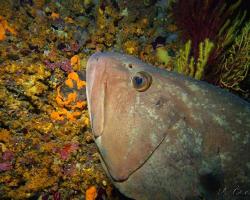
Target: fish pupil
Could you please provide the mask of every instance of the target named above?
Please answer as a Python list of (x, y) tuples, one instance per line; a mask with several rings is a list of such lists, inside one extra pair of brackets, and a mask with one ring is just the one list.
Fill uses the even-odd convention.
[(143, 78), (138, 76), (137, 76), (134, 78), (136, 85), (141, 85), (143, 82)]

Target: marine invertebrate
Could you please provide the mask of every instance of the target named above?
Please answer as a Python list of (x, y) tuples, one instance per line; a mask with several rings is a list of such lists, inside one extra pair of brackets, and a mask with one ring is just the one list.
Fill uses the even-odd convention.
[(52, 12), (50, 17), (51, 17), (52, 20), (56, 20), (60, 18), (60, 17), (59, 13)]
[(74, 69), (75, 70), (80, 70), (80, 59), (78, 55), (74, 55), (73, 58), (72, 56), (70, 60), (71, 64), (71, 65)]
[(65, 72), (69, 72), (73, 71), (70, 60), (67, 60), (55, 62), (51, 62), (47, 60), (44, 61), (44, 62), (49, 69), (53, 71), (57, 68), (59, 68), (63, 71)]
[[(60, 91), (62, 101), (66, 100), (69, 93), (77, 92), (77, 101), (69, 103), (68, 106), (61, 106), (55, 101), (56, 91), (51, 87), (50, 81), (54, 75), (60, 74), (55, 78), (60, 79), (65, 78), (65, 74), (60, 70), (56, 70), (52, 74), (41, 62), (30, 65), (30, 61), (25, 60), (21, 62), (11, 62), (4, 65), (0, 69), (0, 105), (1, 109), (0, 116), (0, 182), (1, 198), (8, 199), (20, 199), (31, 198), (37, 195), (42, 196), (45, 194), (52, 198), (50, 191), (60, 189), (62, 199), (68, 198), (72, 190), (79, 191), (78, 196), (83, 196), (88, 186), (91, 184), (99, 185), (104, 180), (110, 184), (106, 178), (97, 159), (94, 160), (94, 155), (96, 151), (95, 145), (91, 143), (88, 144), (83, 140), (85, 128), (89, 123), (88, 115), (86, 109), (86, 101), (84, 106), (85, 91), (84, 88), (84, 73), (71, 74), (67, 79), (72, 80), (73, 88), (68, 87), (64, 82), (61, 86)], [(51, 120), (50, 116), (51, 112), (60, 110), (64, 109), (70, 114), (78, 112), (79, 116), (71, 116), (78, 119), (76, 124), (72, 119), (67, 118), (67, 113), (63, 114), (64, 120), (62, 126), (58, 120)], [(81, 151), (76, 150), (81, 143)], [(77, 104), (79, 98), (83, 104)], [(42, 83), (45, 87), (40, 87)]]
[(195, 78), (199, 80), (202, 78), (204, 70), (209, 58), (211, 52), (214, 46), (214, 44), (206, 38), (204, 42), (200, 42), (199, 47), (199, 55), (198, 60), (196, 64), (196, 71), (194, 75), (194, 79)]
[(8, 24), (7, 20), (5, 20), (3, 16), (0, 16), (0, 41), (4, 40), (6, 37), (6, 31), (10, 32), (11, 34), (16, 35), (17, 33), (14, 28), (10, 27)]
[(236, 37), (234, 42), (232, 46), (230, 48), (225, 54), (221, 62), (222, 66), (222, 70), (220, 78), (220, 86), (244, 93), (245, 91), (241, 89), (240, 84), (247, 76), (249, 71), (250, 65), (250, 22), (247, 22), (241, 32), (241, 34)]
[(59, 151), (59, 153), (62, 159), (65, 160), (69, 158), (71, 153), (75, 152), (79, 147), (79, 144), (77, 143), (67, 143), (69, 144), (65, 144)]
[(170, 56), (169, 56), (166, 48), (163, 47), (165, 46), (159, 46), (161, 47), (157, 47), (156, 50), (156, 57), (158, 58), (158, 62), (159, 61), (165, 65), (166, 65), (168, 64), (170, 60)]
[(4, 163), (0, 163), (0, 172), (7, 171), (11, 169), (12, 169), (12, 164), (9, 162), (2, 162)]
[(227, 5), (225, 1), (209, 0), (205, 1), (199, 0), (198, 1), (194, 0), (187, 1), (183, 0), (177, 0), (173, 8), (176, 23), (181, 30), (184, 41), (191, 40), (192, 42), (192, 48), (193, 54), (195, 59), (197, 59), (199, 50), (198, 45), (207, 38), (214, 42), (217, 40), (222, 27), (223, 27), (224, 31), (230, 24), (226, 22), (232, 14), (234, 10), (238, 7), (242, 0), (237, 0), (237, 2), (231, 6)]
[[(71, 121), (74, 121), (82, 115), (81, 110), (82, 110), (86, 107), (86, 103), (85, 99), (86, 97), (84, 93), (82, 93), (83, 89), (84, 86), (85, 88), (86, 82), (80, 79), (79, 75), (75, 72), (71, 72), (68, 76), (63, 85), (58, 87), (57, 90), (56, 102), (60, 108), (56, 111), (53, 111), (50, 116), (51, 116), (51, 119), (56, 120), (62, 121), (65, 119), (67, 119)], [(84, 122), (88, 123), (85, 119)]]
[(1, 129), (0, 132), (0, 141), (6, 143), (10, 142), (11, 138), (11, 135), (9, 131), (5, 129)]
[(207, 62), (210, 55), (211, 50), (213, 49), (214, 45), (209, 39), (205, 39), (205, 41), (200, 43), (199, 46), (199, 54), (196, 62), (194, 58), (194, 57), (190, 55), (191, 49), (191, 40), (188, 40), (185, 44), (183, 49), (181, 49), (178, 57), (176, 61), (176, 64), (177, 72), (193, 77), (198, 80), (202, 79)]
[(97, 191), (95, 186), (91, 186), (91, 187), (87, 189), (86, 194), (85, 200), (95, 200), (97, 196)]
[(80, 48), (80, 44), (79, 46), (78, 42), (74, 42), (72, 43), (71, 43), (67, 45), (65, 45), (65, 46), (62, 50), (62, 51), (69, 52), (78, 52)]
[(139, 49), (138, 46), (139, 46), (138, 41), (134, 40), (130, 40), (126, 41), (123, 45), (123, 49), (124, 49), (126, 53), (131, 54), (138, 54)]
[(10, 132), (4, 129), (0, 130), (0, 172), (11, 170), (13, 168), (13, 164), (12, 161), (14, 157), (14, 156), (11, 150), (9, 150), (9, 144), (11, 141), (11, 137)]
[(40, 9), (45, 5), (46, 1), (44, 0), (33, 0), (34, 6), (38, 9)]
[[(57, 180), (55, 176), (50, 176), (49, 173), (48, 169), (44, 168), (40, 169), (31, 169), (31, 170), (24, 173), (24, 178), (28, 180), (25, 186), (28, 190), (32, 190), (39, 189), (50, 186), (52, 186)], [(51, 178), (46, 178), (49, 177)]]
[(191, 40), (188, 40), (185, 44), (183, 49), (180, 49), (180, 51), (179, 56), (176, 63), (177, 65), (177, 72), (182, 73), (186, 75), (190, 74), (189, 73), (189, 71), (193, 70), (194, 66), (193, 68), (194, 62), (194, 58), (191, 56), (190, 58), (191, 44)]
[(227, 20), (221, 28), (218, 34), (218, 37), (221, 37), (219, 42), (220, 48), (224, 48), (231, 44), (234, 40), (234, 39), (237, 35), (239, 33), (240, 27), (246, 16), (246, 11), (242, 12), (244, 13), (240, 13), (234, 18), (236, 19), (230, 20), (232, 19), (227, 19)]
[(245, 14), (237, 16), (235, 20), (230, 19), (231, 16), (236, 15), (237, 9), (241, 3), (241, 0), (237, 0), (233, 3), (228, 3), (225, 1), (209, 0), (205, 1), (199, 0), (192, 0), (188, 1), (184, 0), (177, 0), (173, 7), (174, 17), (177, 25), (181, 31), (182, 38), (186, 43), (189, 39), (192, 43), (190, 54), (194, 57), (194, 61), (197, 62), (199, 54), (199, 44), (207, 39), (214, 43), (214, 48), (213, 48), (207, 61), (207, 66), (204, 73), (205, 79), (210, 82), (217, 84), (218, 80), (218, 73), (220, 70), (218, 65), (224, 52), (225, 47), (232, 42), (232, 39), (237, 32), (238, 28), (245, 16)]

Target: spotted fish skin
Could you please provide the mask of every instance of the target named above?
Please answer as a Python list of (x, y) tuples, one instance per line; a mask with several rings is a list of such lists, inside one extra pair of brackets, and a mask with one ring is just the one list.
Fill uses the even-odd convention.
[[(250, 191), (250, 106), (247, 102), (224, 90), (204, 82), (195, 80), (175, 73), (166, 71), (145, 63), (134, 57), (117, 53), (96, 53), (88, 59), (86, 76), (87, 84), (87, 97), (91, 124), (96, 143), (101, 153), (103, 167), (115, 186), (128, 197), (140, 200), (155, 199), (159, 200), (178, 199), (239, 199), (243, 197), (234, 190), (239, 187), (242, 192)], [(138, 72), (145, 72), (151, 76), (152, 82), (149, 88), (142, 92), (136, 90), (131, 81)]]

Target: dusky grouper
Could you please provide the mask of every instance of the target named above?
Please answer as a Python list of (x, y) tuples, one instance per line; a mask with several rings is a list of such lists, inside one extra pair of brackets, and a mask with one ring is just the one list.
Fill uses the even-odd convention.
[[(87, 97), (92, 129), (95, 137), (95, 141), (100, 151), (104, 168), (116, 187), (128, 197), (140, 200), (149, 199), (165, 200), (172, 199), (237, 199), (250, 194), (250, 104), (240, 98), (224, 90), (202, 81), (198, 81), (178, 74), (154, 67), (131, 56), (115, 53), (96, 53), (89, 58), (87, 65)], [(237, 188), (243, 193), (234, 193)]]

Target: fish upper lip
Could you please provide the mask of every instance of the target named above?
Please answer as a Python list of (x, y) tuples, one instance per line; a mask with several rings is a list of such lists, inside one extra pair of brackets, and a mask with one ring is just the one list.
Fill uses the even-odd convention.
[[(107, 81), (106, 74), (106, 64), (105, 60), (101, 60), (99, 63), (99, 59), (104, 55), (101, 53), (94, 53), (89, 59), (87, 65), (87, 88), (86, 86), (87, 94), (88, 108), (91, 125), (95, 138), (96, 138), (101, 135), (102, 135), (104, 127), (104, 111), (105, 113), (104, 106), (105, 102), (106, 82)], [(99, 97), (97, 105), (92, 105), (97, 93)]]
[(86, 70), (86, 83), (87, 81), (86, 92), (87, 100), (89, 116), (91, 124), (92, 128), (93, 127), (92, 120), (93, 122), (91, 112), (91, 101), (90, 101), (92, 94), (92, 89), (94, 81), (93, 76), (94, 72), (95, 73), (96, 68), (97, 67), (93, 66), (92, 62), (96, 60), (98, 61), (98, 56), (97, 58), (98, 54), (96, 53), (92, 55), (91, 55), (89, 59), (88, 60)]

